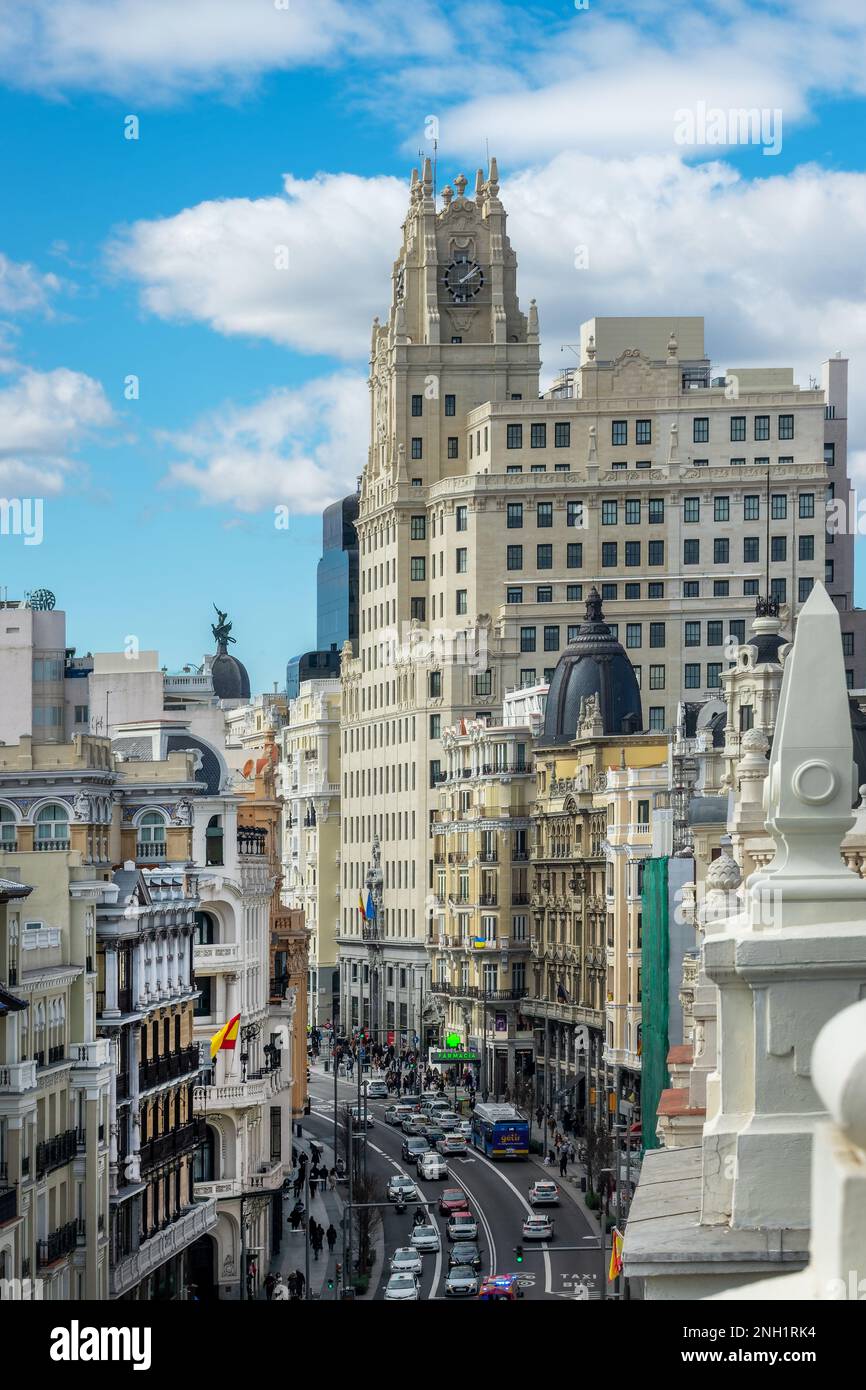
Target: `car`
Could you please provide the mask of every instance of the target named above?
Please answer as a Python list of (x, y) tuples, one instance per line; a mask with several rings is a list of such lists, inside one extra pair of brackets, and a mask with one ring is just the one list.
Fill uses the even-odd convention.
[(403, 1121), (401, 1127), (404, 1134), (411, 1135), (420, 1135), (426, 1127), (428, 1121), (416, 1112), (411, 1112)]
[(457, 1210), (468, 1210), (468, 1199), (466, 1194), (461, 1188), (445, 1188), (439, 1197), (439, 1212), (447, 1216)]
[(420, 1254), (413, 1246), (397, 1248), (391, 1259), (390, 1268), (392, 1273), (422, 1274), (423, 1265)]
[(472, 1241), (477, 1240), (478, 1230), (476, 1218), (469, 1210), (453, 1212), (448, 1219), (446, 1227), (447, 1238), (453, 1242)]
[(472, 1128), (471, 1127), (471, 1121), (465, 1119), (461, 1119), (458, 1128), (456, 1132), (463, 1135), (467, 1141), (471, 1139)]
[(478, 1294), (479, 1286), (479, 1280), (475, 1271), (470, 1265), (452, 1267), (447, 1276), (445, 1286), (446, 1296), (459, 1297), (472, 1297)]
[(424, 1137), (427, 1139), (431, 1147), (435, 1147), (439, 1140), (445, 1137), (444, 1132), (440, 1127), (428, 1123), (424, 1125), (422, 1132)]
[(482, 1281), (478, 1295), (479, 1299), (488, 1301), (499, 1300), (513, 1301), (524, 1296), (520, 1283), (519, 1278), (516, 1274), (486, 1276)]
[(434, 1224), (427, 1223), (422, 1225), (418, 1225), (413, 1228), (411, 1239), (412, 1245), (418, 1253), (436, 1252), (440, 1251), (440, 1240), (438, 1228)]
[(408, 1105), (415, 1110), (419, 1109), (423, 1098), (420, 1093), (404, 1093), (402, 1097), (402, 1103)]
[(418, 1301), (420, 1297), (417, 1275), (399, 1272), (391, 1275), (385, 1288), (384, 1299), (388, 1301)]
[(431, 1097), (425, 1097), (422, 1103), (422, 1110), (427, 1111), (450, 1111), (450, 1102), (444, 1097), (438, 1095)]
[(437, 1142), (436, 1147), (440, 1154), (446, 1157), (457, 1155), (465, 1155), (467, 1151), (466, 1139), (462, 1135), (454, 1133), (447, 1133)]
[(403, 1140), (402, 1147), (402, 1156), (408, 1162), (412, 1162), (417, 1163), (418, 1158), (423, 1154), (429, 1152), (429, 1145), (427, 1139), (420, 1136), (409, 1136)]
[(553, 1220), (550, 1216), (542, 1215), (531, 1215), (523, 1221), (522, 1231), (524, 1240), (552, 1240), (554, 1232), (554, 1225)]
[(407, 1203), (417, 1198), (418, 1194), (415, 1182), (410, 1178), (401, 1174), (391, 1176), (388, 1183), (387, 1196), (389, 1201), (396, 1201), (401, 1200)]
[(429, 1153), (422, 1154), (417, 1164), (419, 1177), (426, 1181), (445, 1179), (448, 1175), (447, 1161), (437, 1152), (432, 1149)]
[(474, 1270), (479, 1271), (481, 1267), (481, 1253), (477, 1244), (469, 1242), (454, 1242), (449, 1252), (449, 1270), (456, 1267), (466, 1265), (471, 1266)]
[(368, 1099), (387, 1099), (389, 1095), (388, 1089), (386, 1083), (382, 1080), (373, 1080), (367, 1083), (366, 1091)]
[(371, 1111), (363, 1106), (353, 1105), (349, 1107), (352, 1118), (352, 1122), (353, 1128), (366, 1128), (368, 1130), (374, 1126), (374, 1119)]
[(436, 1117), (436, 1123), (447, 1133), (455, 1132), (458, 1128), (460, 1123), (460, 1116), (452, 1111), (440, 1111)]
[(530, 1186), (528, 1195), (530, 1203), (534, 1205), (543, 1205), (558, 1204), (560, 1199), (559, 1188), (555, 1182), (547, 1180), (537, 1180)]
[(401, 1104), (389, 1105), (385, 1110), (383, 1118), (387, 1124), (394, 1126), (401, 1125), (406, 1118), (413, 1113), (412, 1108)]

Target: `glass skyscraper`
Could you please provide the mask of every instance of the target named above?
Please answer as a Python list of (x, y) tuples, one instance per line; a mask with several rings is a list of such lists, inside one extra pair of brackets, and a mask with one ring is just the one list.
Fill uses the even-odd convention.
[(304, 680), (339, 676), (342, 644), (349, 639), (357, 652), (359, 567), (357, 536), (354, 523), (358, 515), (359, 501), (356, 493), (326, 507), (323, 516), (323, 553), (317, 568), (317, 649), (291, 658), (287, 664), (286, 693), (289, 700), (297, 697), (300, 685)]

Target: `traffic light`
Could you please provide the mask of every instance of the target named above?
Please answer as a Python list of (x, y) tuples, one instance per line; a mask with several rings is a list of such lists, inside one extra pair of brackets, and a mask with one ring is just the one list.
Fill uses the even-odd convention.
[(334, 1278), (329, 1276), (327, 1280), (327, 1286), (328, 1290), (333, 1290), (334, 1286)]
[(523, 1246), (518, 1244), (514, 1249), (516, 1264), (522, 1264), (524, 1259)]

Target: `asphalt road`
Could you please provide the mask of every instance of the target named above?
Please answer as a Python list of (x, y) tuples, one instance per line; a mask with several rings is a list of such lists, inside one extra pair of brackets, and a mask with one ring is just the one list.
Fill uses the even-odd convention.
[[(401, 1159), (402, 1131), (385, 1123), (382, 1117), (388, 1101), (368, 1101), (375, 1125), (368, 1131), (368, 1172), (386, 1180), (399, 1172), (414, 1180), (440, 1233), (440, 1252), (423, 1254), (422, 1299), (444, 1298), (448, 1256), (445, 1219), (438, 1214), (438, 1196), (445, 1186), (461, 1186), (480, 1225), (478, 1242), (482, 1257), (482, 1274), (520, 1272), (525, 1299), (572, 1299), (575, 1281), (587, 1282), (591, 1297), (599, 1298), (601, 1283), (601, 1256), (598, 1246), (598, 1228), (567, 1193), (562, 1195), (559, 1207), (545, 1209), (554, 1215), (554, 1238), (552, 1242), (523, 1242), (522, 1223), (531, 1210), (526, 1196), (531, 1182), (545, 1174), (533, 1163), (517, 1160), (494, 1162), (473, 1151), (450, 1161), (448, 1179), (420, 1182), (414, 1166)], [(305, 1130), (327, 1142), (333, 1143), (334, 1103), (333, 1075), (324, 1072), (321, 1064), (312, 1068), (310, 1088), (313, 1114), (304, 1121)], [(391, 1256), (398, 1247), (410, 1244), (413, 1204), (400, 1216), (390, 1207), (384, 1211), (385, 1270), (374, 1271), (380, 1279), (375, 1298), (383, 1296)], [(338, 1105), (357, 1101), (357, 1084), (339, 1080)], [(524, 1265), (516, 1265), (513, 1247), (520, 1242), (524, 1247)]]

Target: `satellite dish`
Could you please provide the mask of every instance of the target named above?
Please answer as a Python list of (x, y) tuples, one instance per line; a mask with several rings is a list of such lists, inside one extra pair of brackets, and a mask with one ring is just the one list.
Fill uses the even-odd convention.
[(253, 769), (254, 763), (253, 759), (248, 759), (244, 765), (242, 771), (242, 775), (244, 778), (248, 778)]

